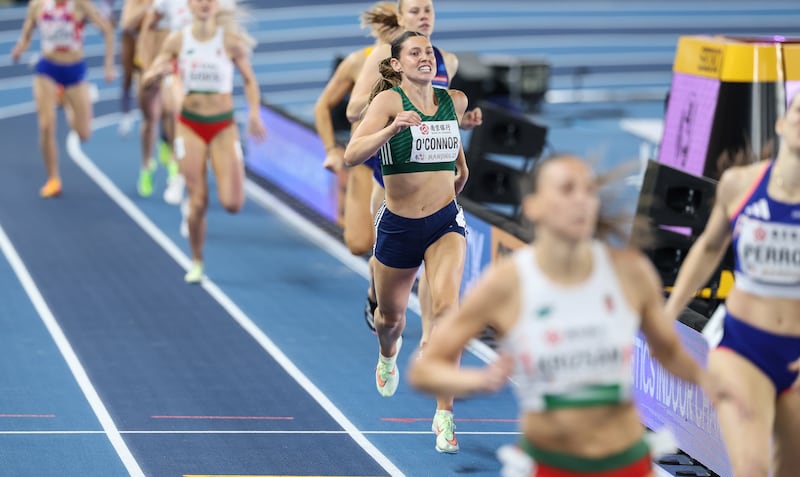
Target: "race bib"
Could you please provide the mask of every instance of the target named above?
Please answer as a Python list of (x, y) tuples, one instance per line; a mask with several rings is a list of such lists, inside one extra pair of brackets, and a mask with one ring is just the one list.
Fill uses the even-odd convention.
[(40, 29), (44, 42), (46, 42), (54, 48), (66, 48), (72, 46), (75, 35), (74, 30), (74, 25), (68, 22), (54, 21), (50, 21), (48, 22), (43, 22)]
[(454, 162), (459, 154), (461, 138), (457, 121), (452, 120), (448, 121), (436, 121), (424, 122), (418, 126), (414, 126), (410, 128), (413, 140), (410, 161), (418, 163), (431, 163)]
[(796, 225), (767, 222), (741, 215), (737, 221), (735, 233), (739, 235), (737, 246), (737, 253), (741, 271), (757, 280), (769, 283), (785, 285), (800, 284), (800, 228)]

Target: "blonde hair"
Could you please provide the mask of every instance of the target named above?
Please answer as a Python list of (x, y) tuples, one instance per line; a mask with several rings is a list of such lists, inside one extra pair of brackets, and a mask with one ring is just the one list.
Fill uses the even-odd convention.
[[(392, 33), (397, 31), (400, 27), (398, 20), (396, 5), (392, 2), (384, 1), (373, 4), (371, 8), (363, 12), (360, 16), (360, 24), (361, 28), (370, 28), (372, 36), (381, 37), (390, 37)], [(391, 37), (387, 39), (391, 42)]]
[(227, 32), (233, 33), (239, 37), (248, 54), (251, 53), (257, 44), (257, 42), (248, 32), (243, 24), (248, 14), (248, 10), (237, 4), (236, 0), (218, 0), (218, 11), (216, 17), (216, 22)]

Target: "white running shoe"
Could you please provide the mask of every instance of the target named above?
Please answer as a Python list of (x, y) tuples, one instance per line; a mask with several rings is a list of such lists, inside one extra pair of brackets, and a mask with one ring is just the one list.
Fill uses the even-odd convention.
[(375, 373), (376, 387), (379, 393), (384, 397), (390, 397), (394, 395), (398, 386), (400, 374), (396, 364), (396, 360), (399, 355), (400, 350), (402, 346), (402, 337), (400, 337), (396, 344), (397, 353), (392, 357), (387, 359), (379, 355), (379, 359)]
[(189, 211), (189, 203), (187, 199), (184, 199), (181, 203), (180, 208), (181, 216), (180, 233), (182, 237), (187, 238), (189, 237), (188, 217)]
[(133, 128), (135, 117), (134, 112), (128, 112), (122, 114), (119, 122), (117, 131), (120, 136), (128, 136)]
[(436, 435), (436, 443), (435, 447), (438, 453), (458, 453), (460, 448), (454, 432), (455, 428), (454, 419), (452, 411), (442, 410), (437, 410), (433, 419), (432, 430)]
[(181, 174), (175, 174), (167, 180), (167, 186), (163, 194), (163, 198), (165, 202), (171, 205), (180, 205), (183, 199), (185, 186), (185, 180)]

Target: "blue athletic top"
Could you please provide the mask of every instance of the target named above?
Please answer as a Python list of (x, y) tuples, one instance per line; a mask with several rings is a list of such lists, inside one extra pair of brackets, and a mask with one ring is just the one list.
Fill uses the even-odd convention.
[(735, 288), (761, 296), (795, 299), (800, 299), (800, 204), (789, 204), (777, 201), (769, 197), (767, 190), (774, 162), (770, 161), (760, 170), (754, 183), (747, 195), (731, 216), (732, 242), (735, 254)]
[(446, 88), (449, 86), (449, 76), (447, 71), (445, 62), (441, 51), (437, 48), (433, 46), (436, 63), (436, 75), (433, 80), (432, 84), (437, 87)]

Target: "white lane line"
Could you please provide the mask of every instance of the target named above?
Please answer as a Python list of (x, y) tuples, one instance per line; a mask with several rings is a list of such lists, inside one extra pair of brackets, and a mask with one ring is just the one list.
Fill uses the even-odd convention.
[[(316, 245), (337, 259), (366, 280), (369, 280), (369, 271), (367, 263), (363, 258), (354, 256), (341, 242), (333, 238), (326, 232), (305, 218), (271, 194), (247, 178), (245, 185), (245, 190), (249, 198), (281, 218), (299, 231), (304, 236)], [(466, 349), (485, 362), (489, 362), (497, 356), (496, 352), (481, 341), (472, 339)], [(407, 307), (419, 316), (421, 312), (419, 306), (419, 302), (416, 294), (412, 294)]]
[[(344, 414), (283, 352), (214, 282), (207, 278), (200, 284), (262, 348), (339, 424), (355, 442), (359, 445), (380, 465), (393, 476), (404, 476), (403, 472), (374, 445), (365, 436)], [(168, 237), (104, 174), (82, 150), (77, 134), (71, 132), (67, 138), (67, 151), (72, 160), (135, 222), (184, 269), (188, 269), (191, 264), (190, 258)], [(97, 124), (104, 125), (110, 124), (102, 115), (93, 126), (94, 131)]]
[(106, 435), (129, 474), (135, 477), (144, 476), (143, 472), (125, 443), (116, 425), (98, 394), (76, 354), (21, 258), (2, 227), (0, 225), (0, 248), (11, 266), (65, 361), (103, 429), (102, 433)]

